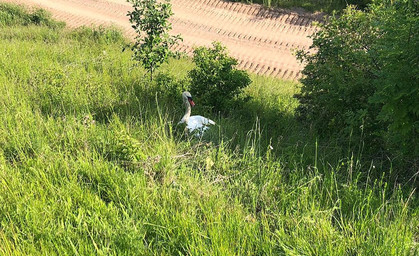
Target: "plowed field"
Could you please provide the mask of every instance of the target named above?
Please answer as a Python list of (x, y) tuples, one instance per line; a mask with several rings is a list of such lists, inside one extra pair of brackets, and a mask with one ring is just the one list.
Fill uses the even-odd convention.
[[(260, 74), (268, 75), (286, 79), (299, 79), (302, 66), (296, 59), (293, 53), (296, 49), (308, 49), (312, 40), (306, 37), (317, 29), (311, 25), (313, 21), (320, 20), (321, 16), (308, 13), (280, 9), (272, 10), (256, 5), (250, 5), (219, 0), (171, 0), (174, 15), (171, 19), (173, 27), (172, 34), (181, 34), (184, 40), (176, 49), (191, 54), (195, 46), (210, 45), (212, 41), (219, 41), (228, 47), (230, 54), (239, 60), (239, 67)], [(135, 36), (126, 15), (132, 6), (124, 0), (1, 0), (5, 2), (10, 2), (40, 7), (48, 10), (53, 13), (54, 18), (65, 21), (69, 27), (77, 27), (83, 25), (114, 25), (120, 27), (125, 34), (131, 38)]]

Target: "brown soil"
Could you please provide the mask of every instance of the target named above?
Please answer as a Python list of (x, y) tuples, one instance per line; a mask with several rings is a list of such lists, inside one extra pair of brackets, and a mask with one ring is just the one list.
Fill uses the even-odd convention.
[[(191, 54), (195, 46), (210, 46), (212, 41), (219, 41), (228, 47), (230, 54), (239, 60), (239, 67), (255, 73), (287, 79), (298, 79), (301, 75), (302, 66), (296, 59), (293, 53), (296, 49), (308, 49), (312, 40), (306, 37), (315, 32), (316, 28), (312, 26), (312, 21), (321, 21), (321, 15), (315, 15), (301, 11), (293, 11), (281, 9), (272, 10), (256, 5), (250, 5), (220, 0), (171, 0), (174, 15), (171, 19), (174, 34), (181, 34), (184, 40), (176, 49)], [(112, 25), (120, 27), (127, 36), (133, 38), (135, 35), (126, 14), (131, 9), (131, 5), (124, 0), (1, 0), (6, 2), (10, 2), (45, 8), (51, 12), (54, 18), (64, 21), (71, 27), (76, 27), (84, 25)]]

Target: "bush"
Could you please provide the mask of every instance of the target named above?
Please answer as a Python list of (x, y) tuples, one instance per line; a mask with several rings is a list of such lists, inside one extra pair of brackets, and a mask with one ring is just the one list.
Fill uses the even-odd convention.
[(198, 97), (201, 104), (215, 111), (225, 112), (227, 108), (231, 107), (233, 99), (238, 96), (242, 89), (250, 84), (251, 81), (246, 71), (234, 69), (237, 64), (237, 60), (229, 56), (225, 47), (218, 42), (214, 42), (212, 48), (203, 47), (199, 47), (194, 50), (194, 55), (193, 60), (196, 66), (196, 67), (189, 72), (188, 75), (191, 80), (190, 90), (193, 96)]
[[(367, 100), (374, 92), (373, 78), (375, 71), (373, 60), (365, 48), (370, 46), (377, 37), (366, 14), (349, 7), (340, 18), (332, 17), (327, 24), (321, 26), (321, 30), (313, 36), (313, 48), (318, 49), (314, 55), (306, 52), (299, 52), (297, 56), (308, 63), (302, 73), (306, 76), (301, 80), (303, 84), (300, 94), (296, 95), (301, 104), (297, 109), (299, 116), (313, 124), (317, 131), (323, 134), (335, 133), (343, 128), (347, 128), (344, 132), (348, 134), (354, 129), (359, 132), (364, 120), (369, 119), (374, 111)], [(370, 120), (369, 124), (374, 123)]]
[(393, 153), (401, 154), (410, 159), (419, 157), (419, 106), (417, 102), (419, 97), (418, 78), (419, 55), (418, 20), (418, 2), (409, 0), (391, 1), (384, 0), (374, 2), (366, 12), (356, 10), (352, 7), (347, 8), (342, 16), (331, 18), (313, 37), (313, 48), (317, 49), (316, 53), (299, 52), (298, 57), (307, 63), (303, 72), (305, 76), (301, 81), (303, 85), (300, 94), (296, 95), (300, 102), (297, 112), (301, 118), (313, 124), (317, 131), (323, 134), (335, 134), (341, 131), (346, 136), (358, 136), (373, 153), (378, 147)]

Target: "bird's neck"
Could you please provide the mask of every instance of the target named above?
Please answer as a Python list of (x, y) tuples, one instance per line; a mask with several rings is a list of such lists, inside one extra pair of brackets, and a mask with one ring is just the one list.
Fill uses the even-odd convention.
[(185, 101), (185, 113), (181, 121), (183, 124), (183, 122), (187, 122), (191, 114), (191, 107), (189, 103), (190, 102)]

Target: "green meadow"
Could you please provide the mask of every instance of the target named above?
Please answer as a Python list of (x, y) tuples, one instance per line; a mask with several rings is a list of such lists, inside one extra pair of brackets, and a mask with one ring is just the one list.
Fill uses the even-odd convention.
[(252, 84), (244, 90), (239, 101), (224, 114), (212, 113), (199, 106), (199, 97), (192, 112), (213, 119), (217, 124), (201, 139), (183, 137), (177, 124), (184, 112), (180, 90), (188, 87), (186, 76), (193, 64), (189, 58), (174, 59), (160, 69), (158, 77), (152, 83), (143, 69), (135, 66), (129, 50), (121, 51), (127, 40), (115, 29), (92, 28), (66, 29), (63, 24), (52, 21), (44, 11), (29, 13), (20, 8), (0, 3), (0, 255), (417, 255), (419, 251), (419, 203), (412, 179), (396, 179), (399, 170), (388, 161), (376, 161), (363, 154), (364, 149), (336, 138), (318, 138), (311, 129), (297, 121), (293, 113), (299, 102), (292, 97), (299, 89), (299, 83), (252, 75)]

